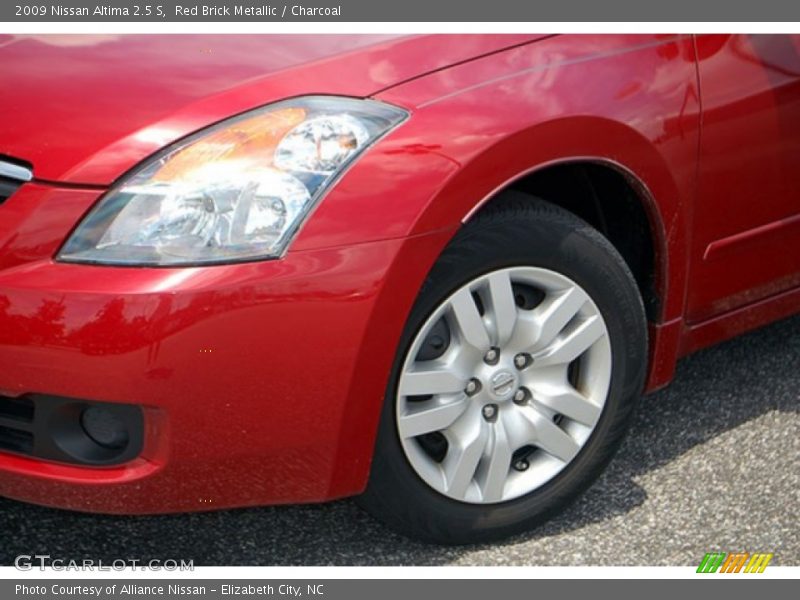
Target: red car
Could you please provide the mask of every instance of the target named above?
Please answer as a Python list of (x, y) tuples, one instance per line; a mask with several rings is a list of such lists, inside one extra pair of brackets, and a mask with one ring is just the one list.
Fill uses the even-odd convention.
[(0, 495), (55, 507), (111, 513), (156, 513), (282, 503), (317, 502), (359, 494), (362, 506), (394, 528), (421, 539), (452, 543), (490, 540), (530, 528), (566, 505), (595, 479), (618, 447), (639, 395), (668, 384), (679, 357), (800, 310), (800, 36), (697, 35), (429, 36), (96, 36), (0, 36), (0, 434)]

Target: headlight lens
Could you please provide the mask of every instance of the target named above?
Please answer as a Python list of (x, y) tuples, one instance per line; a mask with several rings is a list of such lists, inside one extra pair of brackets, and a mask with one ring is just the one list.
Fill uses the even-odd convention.
[(114, 187), (83, 220), (59, 253), (58, 259), (67, 262), (158, 266), (223, 263), (281, 256), (303, 220), (329, 185), (364, 149), (408, 116), (404, 110), (374, 101), (334, 97), (306, 97), (279, 103), (241, 115), (195, 134), (156, 155)]

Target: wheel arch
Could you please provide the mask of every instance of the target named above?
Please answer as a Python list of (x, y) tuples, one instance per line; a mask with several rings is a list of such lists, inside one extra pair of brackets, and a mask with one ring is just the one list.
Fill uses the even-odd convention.
[[(661, 318), (664, 295), (667, 289), (668, 266), (664, 225), (656, 201), (647, 185), (626, 166), (610, 158), (599, 156), (572, 156), (553, 160), (535, 166), (506, 181), (476, 203), (461, 220), (466, 224), (507, 190), (518, 190), (528, 192), (565, 209), (587, 221), (607, 237), (624, 258), (635, 277), (644, 301), (649, 322), (658, 322)], [(637, 256), (632, 247), (626, 247), (625, 240), (619, 227), (627, 225), (637, 228), (633, 233), (642, 245)], [(614, 202), (625, 202), (630, 210), (624, 211), (627, 221), (620, 223), (609, 222), (620, 217), (620, 211), (609, 205)], [(545, 189), (556, 182), (565, 183), (565, 196)], [(613, 176), (601, 190), (597, 189), (603, 175)], [(583, 175), (584, 181), (567, 179), (571, 175)], [(624, 198), (615, 199), (611, 194), (622, 193)], [(586, 188), (583, 192), (576, 193), (581, 187)]]
[(688, 217), (687, 204), (693, 190), (694, 174), (694, 154), (666, 155), (663, 149), (628, 124), (603, 117), (573, 116), (546, 121), (508, 135), (469, 156), (449, 155), (460, 166), (419, 214), (411, 233), (436, 230), (463, 224), (505, 190), (517, 187), (543, 174), (567, 167), (589, 167), (614, 174), (647, 219), (649, 239), (653, 249), (653, 286), (659, 299), (658, 308), (648, 313), (653, 323), (663, 323), (682, 315), (685, 290), (688, 249)]

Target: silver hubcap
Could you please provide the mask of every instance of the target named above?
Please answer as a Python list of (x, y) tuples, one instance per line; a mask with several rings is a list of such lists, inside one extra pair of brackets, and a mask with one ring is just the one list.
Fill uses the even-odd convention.
[(542, 486), (572, 461), (589, 438), (603, 410), (611, 377), (611, 350), (606, 325), (596, 305), (582, 288), (564, 275), (543, 268), (517, 267), (493, 271), (468, 283), (444, 301), (423, 325), (411, 345), (398, 382), (397, 424), (402, 446), (412, 467), (427, 484), (446, 496), (469, 503), (497, 503), (524, 495)]

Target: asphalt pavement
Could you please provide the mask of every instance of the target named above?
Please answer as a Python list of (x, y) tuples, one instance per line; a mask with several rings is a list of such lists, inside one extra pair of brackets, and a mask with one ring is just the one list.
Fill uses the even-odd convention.
[(386, 530), (348, 500), (325, 505), (263, 508), (188, 515), (148, 517), (115, 517), (87, 515), (37, 507), (0, 498), (0, 565), (10, 565), (18, 554), (45, 554), (64, 559), (193, 559), (196, 565), (694, 565), (709, 551), (773, 552), (775, 565), (800, 565), (800, 317), (795, 317), (694, 355), (680, 362), (675, 382), (665, 390), (644, 398), (629, 436), (612, 465), (595, 486), (565, 512), (537, 530), (500, 544), (455, 548), (418, 544)]

